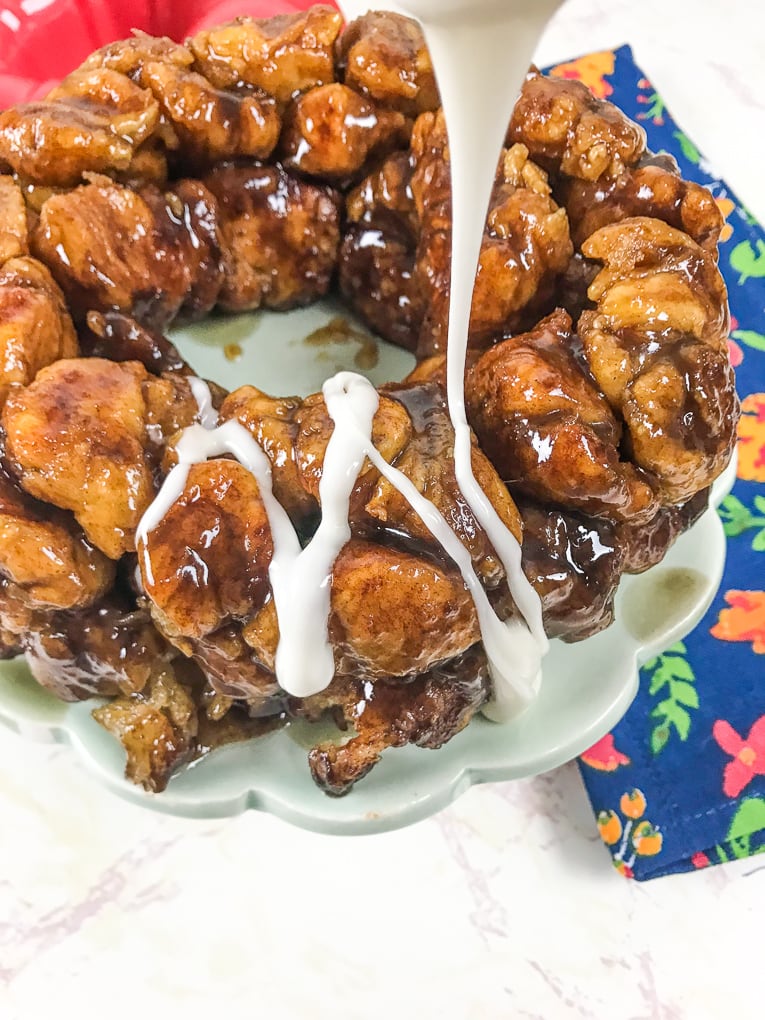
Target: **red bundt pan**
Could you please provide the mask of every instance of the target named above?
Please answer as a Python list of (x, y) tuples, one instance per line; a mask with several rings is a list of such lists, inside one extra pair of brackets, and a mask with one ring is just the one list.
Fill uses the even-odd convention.
[(117, 0), (0, 0), (0, 109), (43, 95), (58, 81), (77, 66), (94, 50), (106, 44), (129, 35), (133, 29), (141, 29), (153, 35), (166, 35), (179, 41), (206, 26), (226, 22), (240, 15), (263, 17), (310, 7), (315, 0), (191, 0), (176, 4), (167, 4), (159, 0), (130, 0), (129, 4)]

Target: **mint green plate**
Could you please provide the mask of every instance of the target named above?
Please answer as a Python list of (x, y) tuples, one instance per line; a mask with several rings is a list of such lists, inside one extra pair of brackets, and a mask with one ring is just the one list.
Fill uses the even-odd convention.
[[(619, 721), (636, 695), (638, 666), (687, 634), (705, 614), (719, 585), (725, 560), (725, 538), (718, 515), (712, 508), (674, 546), (662, 564), (643, 575), (624, 579), (617, 598), (617, 621), (607, 631), (573, 646), (554, 641), (545, 663), (540, 696), (524, 715), (502, 726), (478, 718), (439, 751), (409, 747), (388, 752), (374, 771), (345, 798), (329, 798), (314, 785), (307, 768), (306, 749), (314, 741), (304, 726), (291, 726), (248, 743), (222, 748), (176, 776), (161, 795), (148, 794), (123, 779), (124, 754), (119, 744), (91, 718), (93, 703), (63, 704), (35, 684), (22, 660), (0, 663), (0, 722), (27, 737), (69, 744), (87, 771), (120, 796), (144, 806), (171, 814), (202, 818), (230, 816), (251, 808), (266, 811), (305, 828), (332, 834), (376, 833), (410, 824), (442, 809), (473, 784), (538, 774), (566, 762), (596, 742)], [(314, 393), (326, 377), (343, 368), (363, 371), (377, 384), (404, 376), (415, 363), (408, 353), (381, 342), (375, 346), (350, 338), (333, 343), (305, 344), (305, 337), (345, 312), (327, 301), (311, 308), (280, 315), (265, 313), (215, 320), (173, 332), (173, 339), (198, 373), (231, 388), (248, 382), (279, 395)], [(734, 483), (734, 465), (714, 487), (715, 507)]]

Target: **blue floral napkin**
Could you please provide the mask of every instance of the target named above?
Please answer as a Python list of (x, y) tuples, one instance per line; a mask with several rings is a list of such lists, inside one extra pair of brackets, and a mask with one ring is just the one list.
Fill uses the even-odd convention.
[(646, 128), (650, 149), (668, 151), (677, 158), (683, 176), (708, 186), (726, 218), (719, 265), (727, 283), (733, 320), (730, 347), (742, 403), (737, 484), (719, 510), (728, 536), (728, 560), (720, 592), (704, 619), (691, 635), (642, 668), (639, 694), (622, 723), (580, 758), (580, 767), (603, 839), (612, 854), (614, 866), (626, 876), (641, 880), (705, 867), (765, 851), (765, 233), (670, 116), (663, 100), (635, 63), (629, 46), (610, 52), (597, 53), (550, 69), (552, 74), (580, 79), (599, 97), (610, 99)]

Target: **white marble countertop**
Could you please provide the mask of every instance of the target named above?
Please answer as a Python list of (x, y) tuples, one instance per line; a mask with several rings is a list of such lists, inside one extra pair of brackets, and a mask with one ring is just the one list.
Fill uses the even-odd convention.
[[(381, 836), (344, 840), (305, 833), (255, 813), (231, 820), (197, 823), (164, 817), (115, 800), (83, 773), (66, 748), (28, 744), (3, 731), (0, 735), (0, 1017), (4, 1020), (33, 1020), (50, 1015), (123, 1020), (142, 1012), (149, 1017), (293, 1020), (409, 1017), (634, 1020), (746, 1020), (763, 1015), (756, 963), (762, 964), (765, 867), (757, 859), (644, 884), (626, 881), (610, 867), (574, 765), (532, 780), (473, 789), (451, 809), (410, 829)], [(551, 26), (537, 56), (544, 64), (627, 41), (682, 125), (757, 216), (765, 219), (765, 61), (765, 16), (759, 0), (734, 0), (726, 5), (706, 0), (570, 0)]]

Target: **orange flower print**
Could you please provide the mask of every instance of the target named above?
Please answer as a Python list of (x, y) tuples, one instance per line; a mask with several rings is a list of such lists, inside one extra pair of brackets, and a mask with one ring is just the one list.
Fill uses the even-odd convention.
[(663, 836), (649, 821), (643, 820), (636, 825), (632, 835), (632, 844), (637, 854), (641, 856), (654, 856), (661, 852), (663, 841)]
[(551, 69), (551, 74), (562, 78), (582, 81), (598, 99), (605, 99), (613, 93), (613, 88), (605, 77), (613, 74), (615, 63), (615, 54), (611, 51), (604, 51), (589, 55), (567, 63), (560, 64)]
[(732, 590), (725, 593), (725, 600), (730, 608), (721, 609), (717, 623), (711, 629), (712, 636), (721, 640), (736, 642), (751, 642), (753, 652), (765, 655), (765, 591), (740, 591)]
[(621, 766), (630, 764), (630, 758), (615, 748), (613, 734), (608, 734), (581, 755), (581, 760), (587, 765), (597, 770), (611, 772)]
[(645, 794), (636, 788), (624, 792), (620, 800), (619, 810), (605, 810), (600, 812), (597, 819), (598, 831), (604, 843), (611, 848), (614, 867), (625, 877), (633, 878), (635, 860), (639, 857), (653, 857), (661, 852), (663, 845), (663, 834), (645, 816), (648, 805)]
[(599, 833), (602, 839), (608, 846), (612, 846), (619, 842), (622, 836), (623, 830), (622, 823), (618, 815), (613, 811), (601, 811), (598, 816), (597, 822)]
[(716, 720), (712, 732), (715, 740), (724, 752), (730, 755), (733, 759), (725, 766), (723, 782), (723, 791), (727, 797), (737, 798), (756, 775), (765, 775), (765, 715), (762, 715), (752, 726), (746, 739), (740, 736), (726, 720)]
[(641, 790), (635, 788), (622, 794), (620, 802), (620, 810), (625, 817), (636, 820), (642, 817), (645, 812), (647, 806), (645, 796)]
[(715, 197), (715, 201), (725, 221), (720, 236), (720, 242), (722, 243), (728, 240), (733, 235), (733, 229), (728, 220), (729, 215), (735, 210), (735, 204), (729, 197)]
[(746, 481), (765, 482), (765, 393), (757, 393), (747, 396), (741, 403), (742, 414), (738, 428), (738, 477)]

